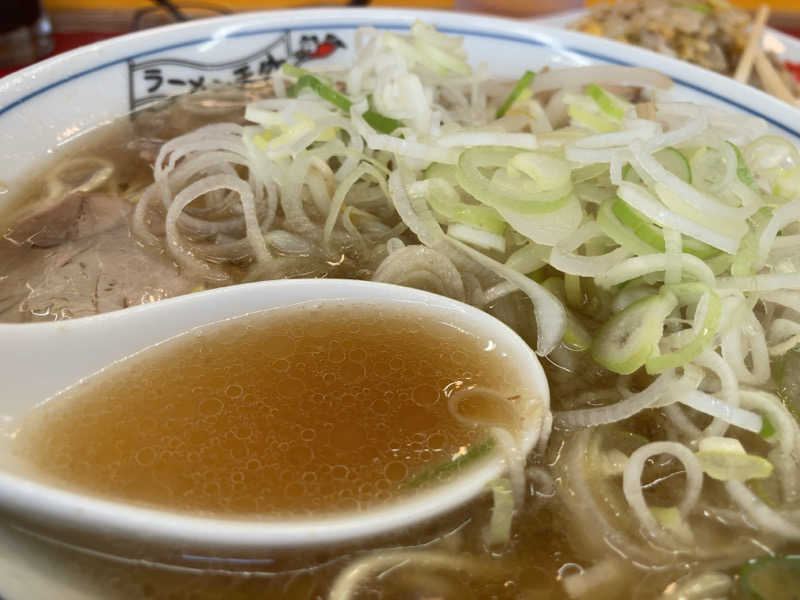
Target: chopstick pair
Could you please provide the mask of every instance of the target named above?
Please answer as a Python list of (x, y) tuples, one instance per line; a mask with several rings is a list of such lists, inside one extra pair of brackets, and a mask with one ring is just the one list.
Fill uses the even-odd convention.
[(790, 91), (764, 52), (761, 42), (764, 27), (770, 13), (770, 9), (766, 4), (762, 4), (758, 10), (746, 45), (733, 78), (742, 83), (747, 83), (754, 65), (765, 91), (791, 104), (797, 104), (797, 100)]

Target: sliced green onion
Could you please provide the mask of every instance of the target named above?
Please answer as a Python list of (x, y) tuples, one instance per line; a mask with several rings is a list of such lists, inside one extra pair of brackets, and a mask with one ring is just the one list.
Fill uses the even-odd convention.
[[(682, 152), (673, 147), (666, 147), (652, 155), (665, 169), (685, 182), (692, 183), (692, 175), (689, 161)], [(623, 180), (641, 184), (644, 182), (630, 163), (627, 163), (623, 166), (621, 174)]]
[(570, 118), (577, 123), (585, 126), (597, 132), (603, 133), (616, 131), (619, 129), (619, 125), (607, 117), (597, 114), (576, 102), (572, 102), (567, 105), (567, 113)]
[(344, 112), (349, 112), (352, 102), (349, 98), (339, 92), (332, 87), (324, 84), (320, 79), (313, 75), (309, 74), (303, 74), (297, 80), (295, 84), (287, 88), (287, 95), (293, 98), (297, 96), (299, 92), (305, 88), (310, 88), (323, 99), (331, 103)]
[(423, 173), (424, 179), (437, 178), (443, 179), (453, 186), (457, 186), (459, 185), (457, 177), (457, 168), (455, 165), (433, 162)]
[(383, 115), (370, 109), (363, 113), (363, 118), (372, 128), (381, 133), (390, 134), (396, 129), (404, 126), (403, 122)]
[(687, 343), (674, 352), (650, 357), (645, 363), (647, 372), (651, 374), (659, 373), (669, 368), (674, 368), (685, 365), (701, 353), (711, 343), (719, 328), (722, 304), (718, 295), (709, 287), (700, 283), (683, 283), (674, 285), (664, 286), (664, 288), (672, 293), (677, 297), (680, 304), (685, 304), (691, 302), (700, 302), (705, 299), (705, 312), (703, 320), (697, 327), (695, 336)]
[(488, 206), (467, 204), (461, 201), (458, 193), (452, 185), (443, 179), (436, 177), (424, 181), (424, 198), (435, 212), (451, 222), (460, 223), (496, 234), (502, 234), (505, 229), (505, 222), (496, 210)]
[(612, 209), (613, 213), (621, 223), (627, 226), (635, 235), (649, 246), (661, 252), (664, 252), (665, 246), (663, 235), (658, 227), (649, 222), (643, 215), (628, 205), (624, 200), (617, 198), (612, 205)]
[(613, 207), (618, 199), (614, 198), (603, 202), (598, 210), (596, 218), (598, 224), (603, 232), (616, 243), (622, 247), (638, 255), (649, 254), (659, 251), (645, 242), (639, 237), (628, 227), (623, 224), (614, 213)]
[(695, 185), (698, 189), (711, 192), (734, 183), (734, 178), (738, 178), (738, 164), (731, 164), (736, 161), (735, 152), (731, 146), (730, 150), (724, 146), (703, 146), (694, 151), (690, 159), (690, 166)]
[(748, 276), (754, 274), (754, 264), (757, 258), (758, 248), (758, 239), (754, 231), (750, 230), (741, 238), (738, 250), (734, 257), (730, 269), (731, 276)]
[(478, 443), (469, 446), (465, 452), (459, 454), (453, 458), (432, 467), (426, 469), (406, 480), (400, 486), (404, 488), (414, 488), (439, 481), (463, 469), (476, 461), (480, 458), (489, 454), (495, 447), (495, 439), (490, 437)]
[(506, 241), (504, 237), (495, 233), (460, 223), (455, 223), (448, 226), (446, 234), (460, 241), (485, 250), (494, 250), (501, 253), (505, 253), (506, 247)]
[(253, 137), (253, 142), (261, 149), (267, 152), (270, 157), (280, 156), (289, 153), (286, 149), (291, 143), (314, 129), (314, 122), (307, 118), (301, 118), (291, 125), (266, 129), (259, 134)]
[(770, 476), (773, 470), (772, 464), (767, 460), (759, 456), (748, 454), (744, 449), (739, 440), (734, 438), (709, 436), (700, 440), (699, 445), (699, 451), (695, 454), (704, 472), (714, 479), (722, 481), (745, 481), (751, 479), (762, 479)]
[[(567, 180), (563, 188), (535, 191), (536, 184), (526, 177), (505, 177), (489, 179), (481, 170), (487, 168), (507, 168), (512, 159), (520, 153), (519, 149), (489, 146), (472, 148), (463, 151), (459, 157), (457, 177), (459, 185), (481, 203), (499, 209), (507, 209), (526, 214), (552, 211), (565, 205), (571, 188), (569, 177), (569, 168), (567, 167)], [(566, 162), (549, 156), (553, 165)]]
[(540, 152), (518, 152), (508, 161), (507, 171), (512, 178), (521, 172), (531, 178), (531, 182), (525, 182), (523, 186), (533, 192), (567, 189), (571, 189), (571, 172), (569, 163), (561, 159)]
[(607, 174), (608, 172), (608, 165), (604, 163), (593, 163), (595, 164), (590, 164), (574, 169), (571, 174), (572, 184), (576, 184), (588, 181)]
[(492, 491), (493, 503), (490, 521), (484, 533), (484, 540), (487, 546), (494, 548), (506, 546), (510, 540), (514, 509), (514, 500), (510, 480), (506, 477), (492, 481), (489, 485)]
[(730, 141), (725, 141), (733, 148), (737, 161), (737, 175), (741, 182), (749, 186), (754, 183), (754, 179), (750, 171), (738, 146)]
[(545, 246), (539, 246), (531, 242), (529, 242), (513, 252), (508, 258), (505, 263), (506, 266), (522, 273), (528, 274), (538, 282), (540, 282), (544, 279), (535, 279), (533, 275), (535, 271), (540, 275), (541, 268), (547, 264), (546, 261), (551, 249)]
[[(584, 351), (589, 349), (592, 345), (592, 337), (579, 320), (571, 311), (565, 308), (566, 318), (566, 324), (562, 340), (569, 349), (576, 351)], [(554, 276), (548, 278), (542, 282), (542, 286), (544, 287), (560, 300), (564, 302), (566, 294), (564, 281), (560, 277)]]
[(603, 445), (607, 448), (611, 447), (620, 450), (628, 456), (640, 447), (650, 442), (650, 440), (642, 434), (622, 429), (618, 425), (606, 427), (603, 434)]
[(673, 285), (681, 282), (681, 265), (680, 256), (683, 252), (682, 245), (682, 236), (680, 231), (666, 227), (663, 231), (665, 246), (665, 253), (667, 257), (664, 274), (664, 283), (668, 285)]
[(567, 322), (563, 337), (564, 344), (571, 350), (580, 352), (588, 350), (592, 345), (592, 338), (589, 333), (572, 314), (567, 312)]
[[(539, 268), (529, 273), (528, 272), (528, 277), (537, 283), (541, 284), (545, 280), (547, 276), (546, 265)], [(508, 265), (508, 260), (506, 264)]]
[(683, 251), (705, 260), (719, 255), (722, 253), (712, 246), (694, 238), (684, 235), (682, 238), (682, 243)]
[(651, 505), (647, 507), (662, 528), (673, 533), (680, 539), (692, 539), (692, 532), (691, 528), (685, 519), (681, 514), (679, 508), (674, 506), (666, 507)]
[[(709, 219), (709, 215), (688, 202), (676, 191), (660, 183), (656, 183), (653, 188), (661, 202), (674, 212), (693, 221), (707, 231), (706, 235), (713, 234), (714, 239), (719, 237), (739, 239), (747, 232), (747, 225), (743, 216), (735, 217), (714, 214), (713, 219)], [(735, 249), (728, 249), (728, 240), (720, 239), (717, 247), (734, 254)]]
[(786, 555), (782, 556), (769, 556), (750, 560), (740, 570), (739, 586), (747, 600), (795, 600), (800, 586), (800, 555)]
[(630, 163), (626, 163), (623, 167), (621, 173), (623, 180), (628, 181), (635, 183), (641, 184), (644, 182)]
[[(297, 80), (295, 84), (287, 88), (287, 96), (296, 97), (303, 88), (310, 88), (321, 98), (331, 103), (342, 111), (349, 113), (352, 102), (349, 98), (323, 82), (315, 75), (303, 74)], [(370, 109), (362, 114), (365, 121), (378, 132), (389, 134), (403, 125), (401, 121), (391, 118)]]
[[(640, 277), (649, 276), (657, 276), (657, 272), (663, 272), (666, 268), (666, 261), (669, 257), (662, 253), (637, 256), (626, 259), (610, 268), (602, 275), (595, 277), (595, 284), (603, 288), (609, 288)], [(693, 255), (684, 253), (680, 255), (681, 267), (683, 275), (712, 286), (716, 285), (716, 281), (712, 271), (705, 262)]]
[(745, 146), (743, 154), (747, 163), (756, 174), (768, 174), (771, 168), (779, 168), (800, 166), (800, 152), (792, 142), (776, 135), (767, 134), (759, 137)]
[(508, 110), (520, 96), (524, 90), (528, 88), (533, 80), (535, 75), (531, 70), (526, 70), (520, 78), (515, 84), (509, 94), (504, 101), (496, 111), (495, 118), (498, 119), (505, 115)]
[(607, 451), (601, 452), (595, 460), (597, 472), (598, 475), (605, 478), (618, 476), (624, 474), (624, 468), (628, 458), (629, 457), (622, 452), (616, 449), (612, 449)]
[(690, 161), (686, 158), (682, 152), (672, 147), (667, 147), (657, 152), (653, 155), (664, 168), (684, 181), (688, 183), (692, 183), (692, 171), (690, 165)]
[(706, 263), (712, 271), (715, 276), (721, 275), (729, 269), (734, 260), (734, 256), (721, 251), (719, 254), (710, 258), (706, 259)]
[(774, 474), (771, 477), (762, 479), (752, 479), (746, 482), (746, 486), (764, 503), (773, 508), (777, 508), (781, 503), (781, 497), (782, 493), (780, 484)]
[(800, 167), (796, 167), (791, 169), (781, 169), (776, 180), (772, 191), (779, 196), (786, 199), (793, 199), (800, 194)]
[(759, 433), (760, 437), (767, 440), (773, 436), (776, 432), (773, 426), (766, 415), (762, 415), (762, 427)]
[(591, 83), (585, 87), (586, 94), (595, 102), (602, 112), (611, 117), (618, 120), (624, 116), (624, 108), (620, 100), (610, 93), (600, 87), (597, 84)]
[[(638, 211), (619, 198), (613, 202), (611, 208), (615, 216), (648, 246), (656, 251), (665, 252), (665, 247), (663, 233), (660, 227), (654, 224), (647, 219)], [(708, 244), (687, 236), (682, 236), (682, 245), (683, 251), (703, 259), (718, 255), (719, 251)]]
[(677, 306), (677, 298), (671, 294), (651, 295), (634, 302), (615, 315), (599, 329), (594, 338), (592, 348), (592, 357), (601, 365), (611, 371), (622, 374), (630, 374), (646, 363), (648, 358), (655, 353), (663, 333), (663, 324), (666, 317)]
[(286, 75), (298, 79), (306, 75), (314, 76), (314, 74), (309, 71), (298, 66), (288, 62), (284, 62), (280, 70)]
[(413, 41), (415, 47), (426, 60), (440, 72), (452, 71), (461, 75), (466, 75), (470, 73), (470, 68), (466, 61), (460, 57), (453, 55), (452, 51), (442, 48), (426, 39), (419, 36), (415, 35)]

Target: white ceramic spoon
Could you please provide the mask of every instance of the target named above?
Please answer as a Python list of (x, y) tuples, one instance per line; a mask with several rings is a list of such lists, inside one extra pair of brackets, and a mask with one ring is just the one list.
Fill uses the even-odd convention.
[[(298, 279), (237, 285), (193, 294), (96, 316), (58, 322), (0, 325), (0, 380), (2, 387), (0, 414), (13, 419), (70, 385), (110, 364), (149, 346), (196, 327), (259, 310), (333, 299), (350, 299), (383, 305), (413, 305), (494, 341), (533, 397), (531, 417), (525, 419), (520, 449), (527, 453), (536, 442), (543, 425), (549, 422), (549, 394), (545, 375), (534, 353), (510, 328), (483, 311), (448, 298), (405, 287), (352, 280)], [(453, 509), (478, 494), (504, 468), (502, 455), (494, 454), (444, 483), (387, 506), (317, 518), (247, 520), (208, 518), (140, 507), (65, 490), (2, 467), (4, 462), (0, 456), (0, 513), (11, 518), (112, 539), (129, 539), (176, 548), (211, 547), (221, 553), (272, 548), (308, 547), (343, 543), (408, 527)]]

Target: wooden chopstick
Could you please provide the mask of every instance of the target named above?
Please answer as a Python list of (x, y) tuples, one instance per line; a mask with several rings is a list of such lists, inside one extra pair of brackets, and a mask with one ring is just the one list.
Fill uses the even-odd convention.
[(762, 49), (759, 48), (754, 58), (755, 67), (765, 91), (791, 104), (795, 104), (796, 100)]
[(749, 78), (752, 70), (754, 58), (761, 46), (761, 39), (764, 26), (770, 13), (770, 9), (768, 5), (762, 4), (759, 8), (752, 26), (748, 40), (737, 67), (733, 78), (740, 82), (746, 82)]

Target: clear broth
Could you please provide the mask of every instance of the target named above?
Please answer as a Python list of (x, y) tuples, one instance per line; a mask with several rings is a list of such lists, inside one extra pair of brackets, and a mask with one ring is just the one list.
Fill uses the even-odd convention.
[[(518, 397), (520, 390), (509, 380), (500, 354), (489, 341), (407, 306), (380, 307), (359, 302), (329, 301), (257, 313), (205, 327), (144, 351), (67, 390), (24, 418), (16, 435), (15, 452), (49, 479), (93, 494), (171, 509), (230, 515), (291, 515), (359, 509), (390, 500), (413, 490), (403, 483), (429, 466), (442, 462), (486, 436), (481, 427), (461, 423), (449, 412), (447, 397), (457, 387), (473, 384)], [(513, 429), (514, 407), (479, 398), (469, 410)]]

